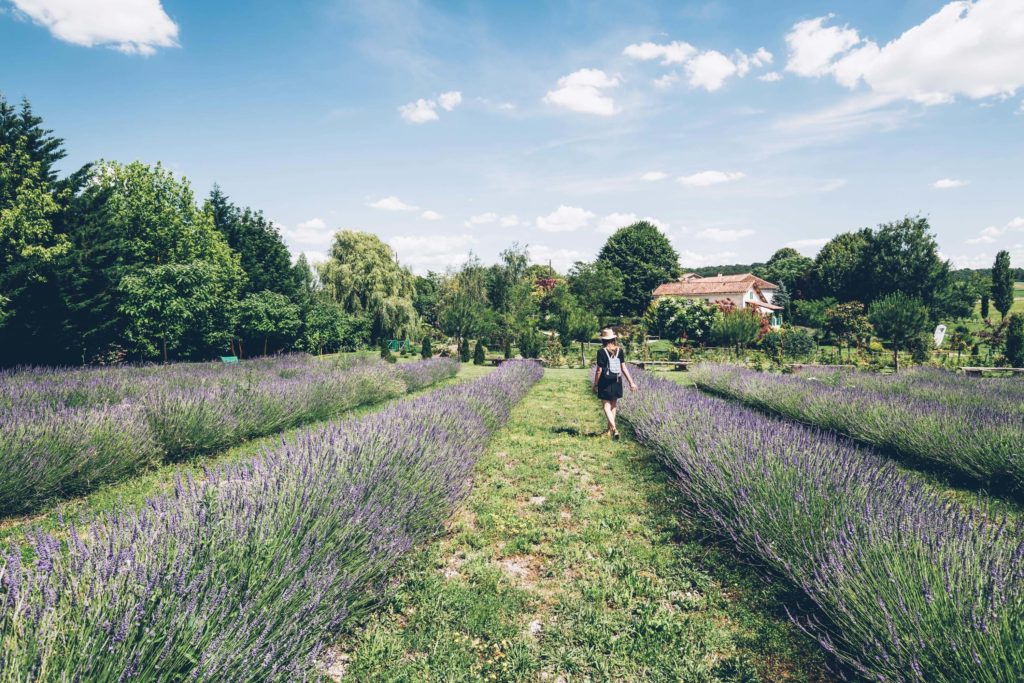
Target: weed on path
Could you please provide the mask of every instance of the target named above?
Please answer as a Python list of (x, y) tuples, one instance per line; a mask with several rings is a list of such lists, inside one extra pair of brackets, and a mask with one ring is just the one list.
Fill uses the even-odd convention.
[(681, 503), (655, 459), (629, 439), (598, 438), (603, 422), (597, 401), (589, 394), (584, 371), (551, 370), (515, 410), (507, 427), (499, 431), (477, 469), (473, 494), (449, 527), (450, 534), (415, 555), (385, 605), (362, 630), (343, 639), (330, 655), (329, 675), (336, 680), (355, 681), (702, 681), (826, 681), (815, 647), (796, 632), (780, 612), (785, 597), (756, 578), (676, 515)]

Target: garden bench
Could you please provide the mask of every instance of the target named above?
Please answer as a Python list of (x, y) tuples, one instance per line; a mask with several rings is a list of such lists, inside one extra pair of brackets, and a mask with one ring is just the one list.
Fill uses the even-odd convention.
[(962, 367), (957, 368), (967, 376), (982, 377), (985, 372), (1002, 372), (1014, 375), (1024, 374), (1024, 368), (998, 367)]
[(649, 366), (672, 366), (672, 369), (676, 371), (687, 371), (690, 361), (685, 360), (681, 360), (677, 361), (630, 361), (630, 363), (642, 369), (644, 369)]
[(789, 364), (789, 369), (793, 371), (798, 371), (810, 369), (813, 370), (855, 370), (857, 366), (850, 364), (803, 364), (795, 363), (793, 364)]
[(227, 364), (235, 364), (239, 363), (238, 357), (231, 355), (233, 356), (224, 356), (220, 357), (221, 362)]

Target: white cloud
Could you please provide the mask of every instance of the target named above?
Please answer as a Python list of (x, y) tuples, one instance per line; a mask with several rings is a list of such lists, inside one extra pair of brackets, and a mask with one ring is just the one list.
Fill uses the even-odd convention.
[(966, 244), (990, 244), (994, 243), (1004, 236), (1011, 232), (1020, 231), (1024, 231), (1024, 217), (1017, 217), (1009, 221), (1004, 227), (990, 226), (983, 229), (976, 238), (965, 240)]
[(649, 171), (642, 174), (641, 180), (651, 182), (663, 180), (667, 177), (667, 173), (660, 171)]
[(461, 92), (457, 91), (451, 91), (440, 94), (438, 99), (439, 101), (440, 107), (446, 111), (451, 111), (461, 104), (462, 100)]
[(725, 251), (714, 253), (703, 253), (685, 249), (680, 251), (680, 263), (687, 267), (697, 267), (727, 264), (734, 261), (737, 257), (737, 253), (732, 251)]
[(636, 214), (632, 213), (612, 213), (602, 218), (597, 227), (596, 231), (601, 234), (611, 234), (620, 228), (634, 223), (639, 220)]
[(370, 207), (390, 211), (403, 211), (407, 212), (418, 211), (420, 207), (406, 203), (395, 196), (389, 196), (368, 204)]
[(652, 84), (659, 89), (668, 89), (675, 85), (678, 81), (679, 77), (677, 73), (673, 72), (671, 73), (665, 74), (656, 79), (652, 80)]
[(470, 248), (476, 243), (476, 239), (470, 235), (413, 235), (392, 237), (388, 242), (398, 256), (400, 263), (420, 273), (430, 270), (443, 270), (449, 267), (455, 267), (467, 260)]
[(782, 76), (776, 71), (770, 71), (758, 77), (758, 80), (766, 82), (776, 82), (781, 80)]
[(646, 42), (639, 44), (632, 44), (623, 49), (623, 55), (643, 61), (648, 61), (660, 58), (662, 64), (667, 65), (684, 63), (698, 51), (688, 43), (680, 41), (675, 41), (667, 44), (658, 44), (651, 42)]
[(399, 106), (398, 109), (403, 119), (410, 123), (419, 124), (438, 120), (439, 117), (436, 110), (437, 104), (432, 100), (421, 99), (414, 102)]
[(753, 235), (754, 231), (750, 229), (731, 229), (709, 228), (696, 233), (696, 237), (718, 242), (734, 242), (746, 237)]
[(544, 102), (575, 111), (602, 116), (611, 116), (617, 113), (614, 99), (604, 93), (605, 90), (617, 87), (620, 83), (617, 77), (609, 76), (603, 71), (596, 69), (582, 69), (558, 79), (558, 89), (550, 91), (543, 97)]
[(531, 262), (544, 265), (550, 264), (557, 272), (566, 273), (576, 261), (587, 261), (592, 259), (594, 254), (586, 251), (563, 248), (553, 248), (546, 245), (531, 245), (528, 250)]
[(817, 238), (794, 240), (786, 243), (784, 246), (795, 249), (806, 255), (811, 256), (815, 255), (831, 238)]
[(439, 120), (438, 107), (448, 112), (452, 111), (462, 103), (462, 94), (458, 91), (449, 91), (440, 94), (436, 100), (421, 98), (416, 101), (397, 107), (403, 119), (410, 123), (419, 124)]
[(678, 182), (686, 186), (695, 187), (705, 187), (740, 180), (746, 175), (741, 172), (726, 172), (714, 170), (709, 170), (694, 174), (677, 178)]
[(536, 219), (536, 227), (542, 231), (551, 232), (571, 232), (587, 226), (595, 216), (592, 212), (576, 207), (561, 205), (555, 211), (545, 216), (541, 216)]
[(968, 185), (968, 181), (958, 179), (942, 178), (933, 183), (932, 187), (936, 189), (953, 189), (962, 187)]
[(420, 216), (422, 219), (430, 221), (436, 221), (442, 219), (442, 215), (437, 212), (428, 209), (423, 211)]
[(299, 253), (306, 253), (308, 261), (326, 260), (325, 253), (329, 246), (333, 237), (334, 230), (330, 229), (323, 219), (316, 217), (291, 227), (275, 223), (296, 259)]
[(48, 29), (54, 37), (67, 42), (88, 47), (107, 46), (127, 54), (152, 55), (159, 47), (178, 47), (178, 26), (166, 13), (159, 0), (92, 0), (88, 2), (81, 0), (11, 0), (19, 14)]
[(966, 240), (966, 244), (988, 244), (993, 243), (1007, 231), (1003, 228), (999, 228), (995, 226), (990, 226), (983, 229), (980, 233), (978, 237)]
[(480, 225), (485, 225), (497, 223), (502, 227), (513, 227), (519, 225), (519, 220), (517, 216), (511, 215), (499, 216), (497, 213), (491, 212), (484, 213), (472, 216), (463, 223), (468, 229)]
[(1009, 97), (1024, 85), (1024, 3), (1019, 0), (959, 0), (947, 4), (920, 24), (910, 28), (894, 40), (881, 46), (860, 36), (855, 29), (824, 26), (831, 17), (821, 17), (796, 24), (786, 38), (791, 54), (786, 69), (804, 76), (833, 75), (840, 84), (852, 89), (862, 82), (873, 92), (893, 98), (906, 99), (928, 106), (952, 102), (958, 96), (980, 99), (994, 96)]
[(832, 15), (798, 22), (785, 37), (789, 52), (789, 58), (785, 69), (802, 76), (822, 76), (831, 72), (834, 59), (860, 42), (860, 37), (856, 30), (845, 27), (825, 27), (824, 22), (830, 19)]
[(700, 54), (686, 64), (686, 70), (689, 76), (688, 83), (694, 87), (701, 87), (710, 92), (720, 89), (727, 78), (737, 73), (738, 67), (733, 61), (723, 54), (713, 49)]

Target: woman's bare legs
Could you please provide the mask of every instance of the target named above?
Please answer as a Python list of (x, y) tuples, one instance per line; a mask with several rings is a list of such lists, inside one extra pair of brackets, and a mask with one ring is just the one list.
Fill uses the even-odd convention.
[(608, 429), (609, 433), (613, 434), (617, 433), (616, 419), (617, 411), (617, 400), (603, 400), (603, 408), (608, 424)]

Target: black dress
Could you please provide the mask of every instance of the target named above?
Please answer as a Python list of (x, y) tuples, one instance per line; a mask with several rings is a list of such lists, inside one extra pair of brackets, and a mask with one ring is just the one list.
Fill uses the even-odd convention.
[(612, 357), (606, 349), (599, 349), (597, 356), (597, 365), (601, 372), (597, 386), (597, 396), (603, 400), (613, 400), (623, 398), (623, 387), (621, 365), (625, 363), (624, 353), (621, 347), (616, 350), (616, 356), (620, 362), (619, 374), (613, 374), (609, 373), (610, 362)]

